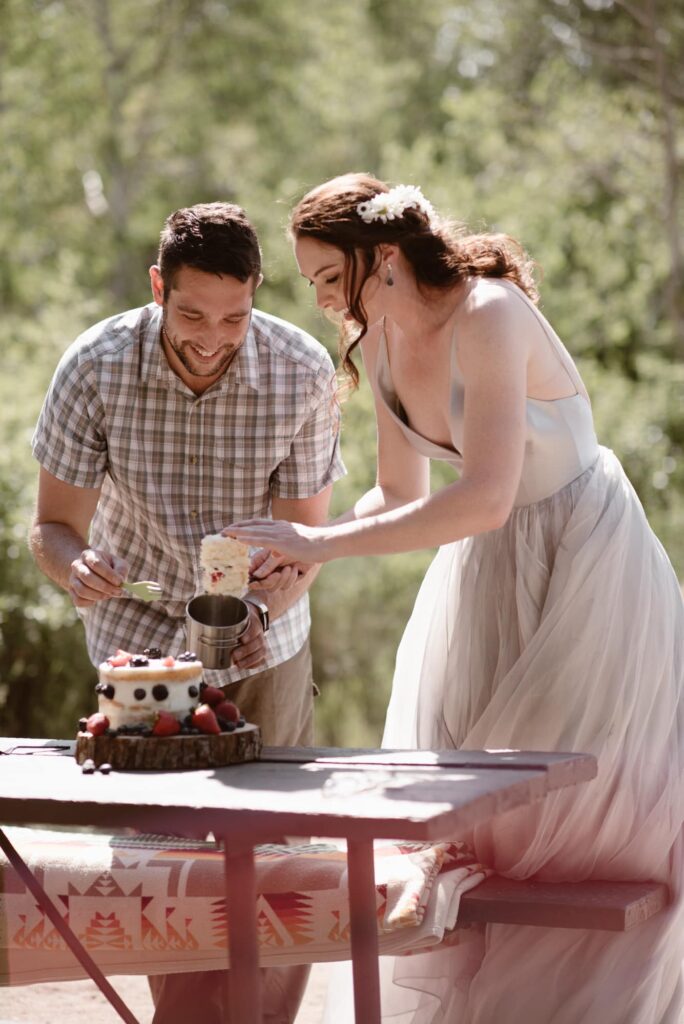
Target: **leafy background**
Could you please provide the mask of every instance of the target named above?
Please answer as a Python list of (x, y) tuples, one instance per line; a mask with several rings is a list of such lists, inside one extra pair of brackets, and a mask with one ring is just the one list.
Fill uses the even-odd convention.
[[(678, 573), (684, 577), (684, 261), (681, 230), (684, 12), (676, 0), (364, 0), (56, 0), (0, 0), (0, 303), (2, 310), (0, 401), (0, 730), (4, 735), (71, 736), (78, 716), (92, 704), (92, 675), (79, 624), (68, 600), (36, 571), (25, 544), (37, 476), (28, 445), (45, 389), (60, 354), (75, 336), (96, 320), (148, 301), (147, 272), (165, 215), (184, 205), (221, 198), (244, 204), (259, 230), (266, 258), (266, 281), (259, 294), (261, 308), (299, 323), (335, 350), (336, 339), (298, 278), (284, 232), (289, 207), (308, 187), (345, 170), (368, 170), (393, 182), (418, 183), (439, 209), (478, 228), (502, 229), (520, 238), (543, 268), (542, 307), (577, 359), (591, 392), (600, 439), (618, 452)], [(313, 646), (320, 697), (317, 716), (320, 742), (355, 745), (379, 742), (397, 643), (432, 551), (378, 559), (352, 559), (327, 566), (313, 589)], [(350, 475), (335, 489), (335, 511), (341, 511), (373, 481), (375, 437), (371, 400), (364, 386), (344, 407), (344, 452)]]

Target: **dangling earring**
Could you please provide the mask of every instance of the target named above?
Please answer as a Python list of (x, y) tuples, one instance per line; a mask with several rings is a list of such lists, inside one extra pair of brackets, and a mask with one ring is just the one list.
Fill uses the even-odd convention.
[(387, 272), (386, 285), (390, 287), (394, 285), (394, 278), (393, 278), (391, 265), (389, 262), (387, 265)]

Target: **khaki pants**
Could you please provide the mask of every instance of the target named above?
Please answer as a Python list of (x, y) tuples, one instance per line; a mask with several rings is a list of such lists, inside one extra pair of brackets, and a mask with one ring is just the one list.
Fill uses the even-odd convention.
[[(285, 663), (224, 687), (227, 697), (237, 704), (247, 721), (259, 724), (264, 745), (307, 746), (313, 745), (313, 683), (310, 648), (308, 641), (298, 653)], [(228, 971), (209, 971), (152, 976), (148, 978), (155, 1006), (155, 1012), (152, 1024), (189, 1024), (194, 1020), (206, 1024), (241, 1024), (231, 1014), (227, 988)], [(308, 980), (310, 965), (261, 968), (263, 1011), (263, 1024), (293, 1024)]]

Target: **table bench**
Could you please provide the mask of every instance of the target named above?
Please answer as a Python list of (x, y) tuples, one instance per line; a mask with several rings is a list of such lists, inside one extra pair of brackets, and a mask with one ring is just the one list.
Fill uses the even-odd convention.
[(494, 923), (618, 931), (630, 931), (666, 908), (670, 900), (668, 887), (663, 883), (651, 881), (638, 882), (620, 881), (589, 881), (554, 883), (531, 880), (515, 880), (493, 876), (462, 896), (459, 911), (459, 925), (478, 923)]

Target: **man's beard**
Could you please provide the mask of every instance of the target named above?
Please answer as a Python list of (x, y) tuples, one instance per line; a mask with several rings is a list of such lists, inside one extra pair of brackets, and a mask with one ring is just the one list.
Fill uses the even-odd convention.
[(218, 375), (226, 369), (237, 352), (239, 347), (224, 350), (219, 362), (209, 367), (203, 367), (192, 360), (192, 356), (187, 354), (187, 349), (196, 344), (188, 340), (180, 341), (171, 335), (168, 329), (165, 313), (163, 314), (161, 327), (164, 338), (183, 366), (194, 377), (213, 377)]

